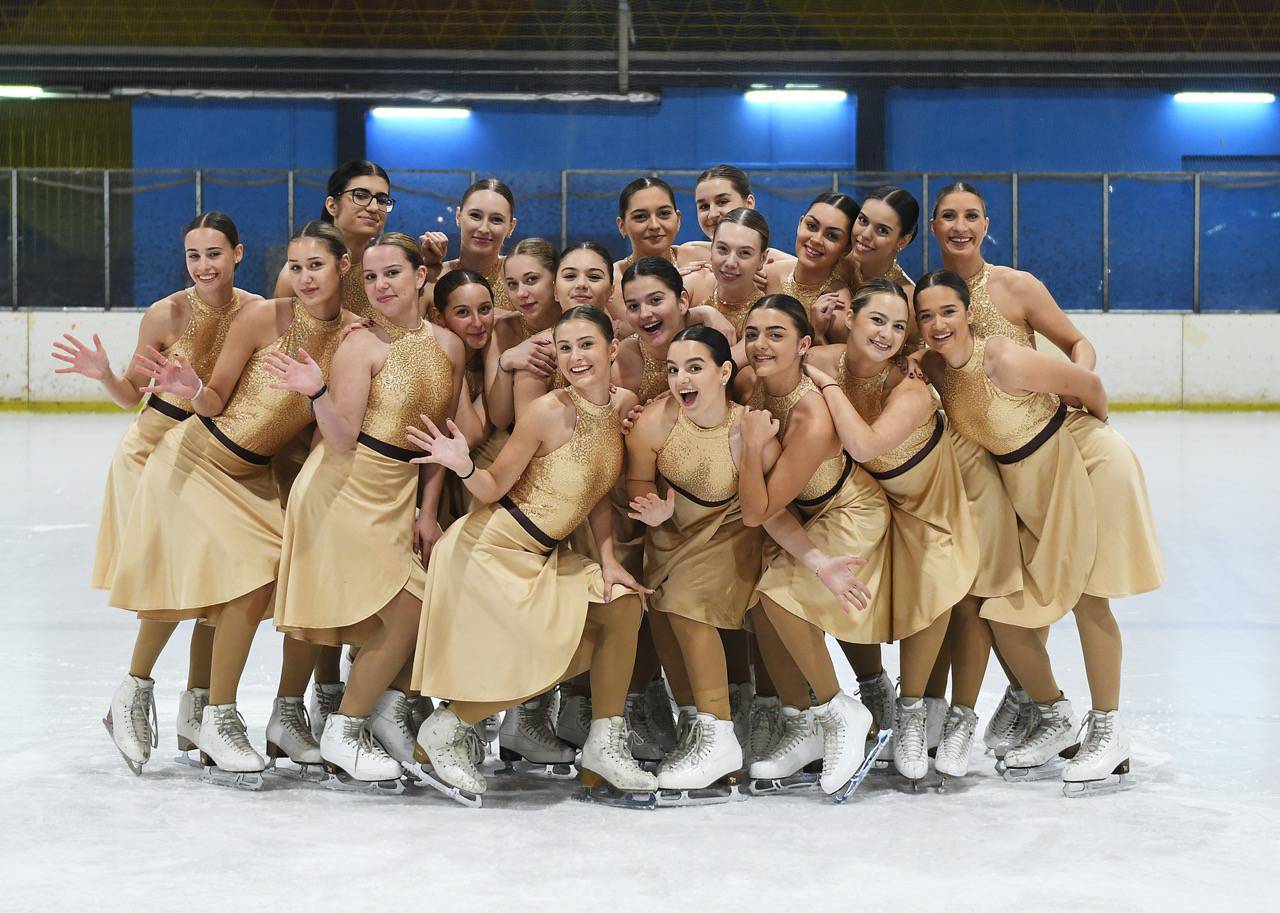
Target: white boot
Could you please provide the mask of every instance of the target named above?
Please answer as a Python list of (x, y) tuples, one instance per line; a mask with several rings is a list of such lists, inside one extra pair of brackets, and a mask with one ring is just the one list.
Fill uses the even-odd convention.
[(197, 763), (187, 753), (198, 748), (198, 739), (204, 707), (209, 703), (209, 691), (206, 687), (184, 690), (180, 695), (176, 724), (178, 749), (184, 754), (178, 760), (193, 764)]
[(313, 736), (316, 740), (320, 739), (324, 731), (326, 718), (331, 714), (338, 711), (345, 693), (345, 685), (341, 682), (331, 684), (313, 683), (312, 693), (309, 705), (309, 714)]
[(580, 749), (585, 743), (590, 728), (591, 718), (591, 701), (589, 695), (575, 694), (564, 691), (561, 695), (560, 707), (556, 724), (556, 735), (562, 740)]
[(401, 764), (384, 749), (371, 730), (368, 717), (354, 717), (334, 713), (329, 715), (320, 744), (320, 748), (326, 770), (336, 776), (340, 770), (354, 780), (365, 782), (398, 781), (404, 771)]
[(783, 731), (782, 706), (779, 697), (755, 695), (753, 699), (750, 714), (750, 739), (748, 748), (745, 753), (747, 762), (751, 763), (769, 756), (777, 746)]
[[(414, 702), (405, 693), (394, 689), (389, 689), (381, 694), (368, 721), (368, 729), (384, 751), (397, 762), (412, 762), (416, 731), (413, 727)], [(330, 729), (326, 725), (326, 734)]]
[(113, 694), (108, 713), (102, 721), (125, 762), (134, 775), (140, 775), (143, 765), (148, 762), (152, 747), (158, 747), (158, 726), (154, 701), (154, 680), (127, 675)]
[(448, 706), (441, 706), (432, 714), (419, 730), (415, 758), (418, 763), (429, 763), (435, 776), (446, 785), (477, 796), (483, 794), (487, 788), (487, 783), (483, 775), (474, 762), (468, 743), (472, 728), (460, 720)]
[(592, 719), (587, 739), (581, 754), (582, 782), (590, 789), (602, 779), (617, 790), (626, 792), (641, 791), (654, 791), (657, 787), (657, 779), (654, 774), (644, 770), (633, 756), (632, 749), (633, 742), (623, 717)]
[(1035, 723), (1024, 740), (1007, 751), (1003, 760), (1006, 769), (1020, 769), (1039, 768), (1053, 761), (1064, 750), (1074, 744), (1075, 723), (1070, 702), (1063, 697), (1053, 702), (1035, 705)]
[(669, 790), (690, 790), (705, 789), (723, 777), (742, 769), (742, 753), (735, 734), (732, 721), (722, 721), (710, 714), (698, 713), (689, 728), (685, 740), (661, 767), (658, 774), (658, 788)]
[(812, 712), (822, 730), (823, 750), (823, 767), (819, 785), (828, 794), (833, 794), (852, 779), (865, 757), (866, 736), (873, 722), (872, 714), (862, 703), (842, 691), (838, 691), (827, 704), (814, 707)]
[(977, 716), (972, 709), (961, 705), (953, 705), (948, 712), (944, 725), (941, 739), (935, 759), (935, 768), (938, 773), (947, 777), (964, 777), (968, 773), (970, 756), (977, 722)]
[(895, 751), (893, 761), (898, 772), (904, 777), (913, 781), (920, 781), (928, 774), (929, 758), (927, 752), (927, 707), (923, 699), (897, 699), (895, 711), (894, 731)]
[(624, 713), (628, 729), (632, 756), (638, 761), (659, 761), (664, 757), (663, 737), (651, 715), (649, 705), (643, 693), (629, 693), (626, 698)]
[(983, 742), (987, 748), (1001, 755), (1012, 746), (1021, 742), (1026, 738), (1034, 719), (1034, 704), (1025, 691), (1008, 686), (997, 709), (990, 719), (984, 731)]
[(276, 697), (266, 731), (267, 754), (273, 765), (279, 759), (284, 757), (299, 765), (319, 765), (322, 760), (319, 743), (312, 733), (310, 723), (302, 697)]
[(554, 727), (556, 693), (554, 689), (506, 711), (500, 726), (498, 736), (500, 758), (509, 765), (522, 759), (534, 764), (543, 765), (572, 764), (576, 754), (575, 747), (557, 737)]
[(780, 712), (780, 734), (772, 750), (752, 762), (749, 771), (750, 778), (766, 780), (783, 779), (799, 772), (807, 765), (823, 757), (822, 736), (812, 711), (783, 706)]
[(1092, 792), (1110, 791), (1121, 786), (1130, 767), (1130, 740), (1116, 711), (1104, 711), (1090, 710), (1085, 718), (1078, 752), (1066, 765), (1063, 775), (1065, 794), (1072, 797)]
[[(877, 674), (864, 679), (858, 679), (858, 698), (871, 714), (873, 723), (865, 738), (874, 739), (877, 732), (884, 729), (893, 729), (897, 691), (895, 684), (888, 674), (883, 670)], [(893, 760), (896, 732), (881, 751), (880, 760), (886, 761)]]
[(927, 710), (926, 727), (926, 744), (928, 752), (932, 755), (940, 743), (949, 707), (945, 699), (925, 696), (924, 701)]
[(219, 705), (210, 704), (205, 707), (198, 741), (202, 763), (207, 767), (215, 766), (220, 770), (230, 773), (259, 773), (266, 768), (266, 760), (254, 750), (248, 738), (244, 720), (238, 711), (236, 702)]

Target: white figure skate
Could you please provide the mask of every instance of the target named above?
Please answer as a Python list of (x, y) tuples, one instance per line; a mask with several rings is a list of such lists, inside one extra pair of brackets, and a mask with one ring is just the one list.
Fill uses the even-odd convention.
[(872, 714), (863, 704), (841, 690), (828, 703), (812, 708), (823, 737), (823, 763), (819, 786), (838, 803), (844, 803), (857, 788), (893, 734), (891, 730), (882, 728), (870, 749), (866, 749), (865, 734), (873, 722)]
[(325, 779), (319, 743), (312, 734), (311, 725), (302, 697), (277, 697), (273, 703), (273, 709), (266, 730), (267, 772), (273, 774), (304, 781), (318, 783)]
[(149, 760), (152, 747), (158, 747), (158, 727), (154, 699), (154, 680), (127, 675), (114, 692), (107, 716), (102, 721), (124, 761), (135, 776), (140, 776), (143, 767)]
[(419, 730), (412, 763), (403, 766), (418, 781), (435, 789), (462, 805), (470, 807), (481, 807), (483, 795), (487, 788), (487, 781), (474, 760), (473, 747), (469, 744), (475, 737), (472, 727), (462, 722), (447, 705), (437, 708)]
[(386, 754), (399, 763), (410, 763), (413, 759), (413, 749), (416, 742), (416, 730), (412, 728), (415, 702), (403, 692), (389, 688), (380, 695), (373, 712), (368, 718), (368, 729)]
[(944, 785), (947, 778), (959, 778), (967, 775), (970, 757), (977, 721), (977, 717), (972, 709), (959, 705), (953, 705), (948, 712), (943, 729), (942, 737), (935, 759), (935, 769), (943, 778)]
[(1065, 769), (1066, 761), (1075, 754), (1077, 744), (1074, 737), (1075, 723), (1070, 703), (1064, 697), (1050, 703), (1033, 705), (1035, 721), (1028, 735), (1021, 743), (1010, 748), (995, 768), (1008, 782), (1025, 782), (1060, 777)]
[(940, 743), (949, 707), (945, 699), (925, 696), (924, 701), (927, 710), (926, 727), (926, 743), (928, 755), (934, 757)]
[(1035, 722), (1035, 705), (1025, 691), (1008, 686), (1005, 691), (998, 707), (988, 722), (983, 735), (984, 746), (998, 758), (1002, 758), (1009, 748), (1024, 741)]
[(741, 747), (737, 740), (732, 721), (722, 721), (710, 714), (698, 713), (688, 726), (681, 742), (663, 762), (658, 773), (658, 804), (664, 806), (719, 804), (747, 797), (739, 789), (743, 779)]
[[(573, 779), (578, 774), (572, 766), (577, 753), (574, 746), (557, 737), (554, 726), (556, 691), (554, 689), (506, 711), (501, 723), (498, 736), (499, 755), (504, 765), (502, 772), (522, 772), (558, 779)], [(518, 762), (524, 761), (526, 766), (517, 768)]]
[(755, 695), (754, 686), (751, 682), (746, 682), (730, 686), (729, 691), (730, 707), (735, 736), (738, 741), (744, 760), (744, 764), (749, 763), (750, 757), (752, 709)]
[(560, 705), (555, 730), (560, 739), (580, 749), (584, 745), (589, 732), (591, 720), (591, 700), (589, 695), (570, 693), (567, 685), (563, 685), (560, 697)]
[(895, 747), (893, 763), (899, 773), (911, 782), (913, 789), (917, 789), (928, 774), (929, 758), (927, 751), (927, 721), (928, 709), (924, 699), (900, 699), (896, 700), (895, 711), (894, 739)]
[(635, 760), (656, 764), (665, 756), (664, 737), (652, 715), (645, 693), (628, 693), (626, 698), (624, 714), (630, 741), (630, 750)]
[(823, 754), (822, 736), (812, 710), (782, 707), (780, 713), (781, 733), (772, 750), (752, 763), (749, 768), (750, 790), (754, 796), (809, 789), (816, 785), (818, 778), (817, 774)]
[(238, 711), (236, 703), (219, 705), (208, 704), (204, 710), (198, 743), (206, 781), (217, 785), (253, 791), (261, 789), (263, 784), (262, 773), (266, 767), (266, 760), (254, 750), (247, 736), (245, 721)]
[(1084, 719), (1078, 751), (1068, 762), (1063, 773), (1064, 795), (1070, 798), (1088, 797), (1128, 789), (1134, 785), (1130, 777), (1130, 740), (1116, 711), (1104, 711), (1090, 710)]
[(326, 779), (322, 782), (326, 788), (383, 795), (398, 795), (404, 792), (404, 771), (399, 761), (390, 755), (374, 736), (368, 717), (356, 717), (333, 713), (328, 717), (320, 745)]
[(309, 715), (313, 737), (318, 741), (324, 732), (325, 722), (329, 714), (337, 712), (340, 707), (345, 691), (345, 685), (341, 682), (331, 684), (313, 683), (312, 692), (309, 707)]
[(775, 749), (782, 734), (782, 706), (779, 698), (775, 696), (765, 696), (755, 695), (752, 701), (749, 726), (750, 734), (749, 745), (744, 751), (744, 762), (749, 765), (756, 760), (765, 758)]
[(197, 688), (184, 691), (180, 694), (176, 724), (178, 749), (182, 753), (174, 757), (175, 762), (194, 768), (203, 768), (197, 757), (192, 757), (190, 752), (198, 749), (198, 741), (204, 707), (209, 703), (209, 690), (205, 688)]
[(627, 808), (653, 809), (657, 804), (657, 777), (645, 770), (633, 756), (631, 747), (633, 742), (624, 717), (593, 719), (580, 759), (583, 790), (576, 796), (581, 800)]
[[(858, 698), (872, 715), (872, 723), (867, 732), (864, 746), (867, 750), (875, 740), (879, 731), (887, 729), (892, 731), (895, 717), (895, 704), (897, 696), (897, 687), (886, 671), (882, 671), (876, 675), (858, 681)], [(879, 752), (878, 761), (886, 766), (894, 757), (893, 738)]]

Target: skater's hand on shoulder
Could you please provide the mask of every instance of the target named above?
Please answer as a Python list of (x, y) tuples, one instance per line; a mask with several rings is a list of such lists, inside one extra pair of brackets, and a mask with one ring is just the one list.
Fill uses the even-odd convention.
[(805, 361), (803, 369), (811, 380), (820, 390), (827, 385), (835, 383), (833, 377), (815, 366), (811, 363)]
[(768, 410), (748, 409), (741, 420), (740, 432), (744, 446), (757, 450), (762, 449), (770, 439), (776, 438), (780, 425)]
[(866, 609), (872, 595), (871, 590), (854, 574), (854, 568), (867, 564), (865, 559), (850, 555), (830, 556), (819, 563), (816, 569), (817, 575), (827, 589), (840, 600), (842, 606), (848, 611), (852, 610), (861, 611)]
[(675, 488), (670, 488), (666, 498), (662, 498), (656, 493), (649, 493), (631, 500), (629, 517), (644, 523), (648, 526), (655, 527), (660, 525), (670, 518), (674, 512), (675, 500)]
[(340, 341), (345, 341), (348, 336), (353, 332), (357, 330), (368, 330), (373, 328), (377, 325), (374, 320), (370, 318), (364, 318), (344, 325), (340, 332)]

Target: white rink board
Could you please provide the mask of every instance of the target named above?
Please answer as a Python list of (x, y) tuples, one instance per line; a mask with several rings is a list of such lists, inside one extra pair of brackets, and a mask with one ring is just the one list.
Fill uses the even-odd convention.
[[(1280, 403), (1280, 371), (1270, 353), (1271, 341), (1280, 336), (1280, 314), (1207, 314), (1071, 313), (1072, 318), (1097, 349), (1099, 369), (1111, 399), (1117, 403), (1180, 405)], [(136, 340), (140, 311), (75, 311), (0, 312), (0, 401), (28, 401), (34, 403), (94, 403), (107, 401), (99, 385), (78, 376), (52, 374), (51, 343), (69, 331), (89, 344), (92, 334), (98, 332), (117, 370), (128, 360)], [(1041, 351), (1057, 351), (1052, 345), (1040, 339)]]

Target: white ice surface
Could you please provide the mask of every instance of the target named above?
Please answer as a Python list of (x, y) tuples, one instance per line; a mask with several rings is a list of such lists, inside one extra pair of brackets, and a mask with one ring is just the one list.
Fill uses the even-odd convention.
[[(218, 910), (241, 904), (268, 911), (451, 910), (575, 911), (864, 910), (1273, 910), (1280, 817), (1276, 780), (1280, 742), (1280, 634), (1277, 562), (1280, 558), (1280, 414), (1118, 414), (1112, 419), (1143, 459), (1170, 572), (1163, 590), (1116, 605), (1126, 645), (1124, 712), (1133, 737), (1135, 790), (1077, 802), (1064, 798), (1056, 781), (1017, 786), (996, 779), (989, 758), (978, 755), (966, 784), (947, 794), (904, 794), (890, 774), (875, 774), (851, 804), (836, 808), (816, 794), (763, 798), (729, 806), (634, 813), (571, 802), (571, 786), (494, 779), (484, 810), (466, 810), (431, 792), (398, 801), (290, 786), (252, 795), (199, 784), (191, 771), (171, 763), (176, 696), (184, 685), (188, 625), (181, 627), (155, 672), (162, 745), (140, 779), (127, 772), (99, 721), (128, 661), (136, 623), (87, 586), (105, 466), (128, 417), (0, 415), (1, 668), (7, 672), (0, 719), (0, 905), (9, 910)], [(261, 627), (239, 696), (254, 742), (260, 746), (278, 671), (280, 635)], [(1050, 645), (1062, 684), (1080, 712), (1088, 702), (1077, 642), (1069, 620), (1054, 631)], [(978, 709), (984, 724), (1003, 687), (994, 661)]]

